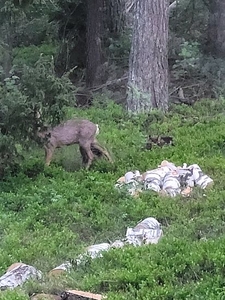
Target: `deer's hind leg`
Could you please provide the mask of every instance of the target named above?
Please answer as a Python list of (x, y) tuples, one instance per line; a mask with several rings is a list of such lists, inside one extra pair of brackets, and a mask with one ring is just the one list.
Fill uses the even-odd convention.
[(82, 158), (82, 164), (85, 165), (88, 163), (88, 157), (86, 152), (83, 147), (80, 146), (79, 148)]
[(107, 150), (102, 147), (96, 139), (91, 143), (93, 144), (91, 144), (93, 148), (97, 149), (97, 151), (99, 151), (107, 160), (108, 158), (108, 161), (112, 163), (113, 161), (110, 155)]
[(87, 171), (90, 167), (93, 161), (94, 157), (94, 155), (91, 150), (91, 143), (87, 141), (83, 140), (80, 140), (79, 142), (80, 150), (82, 157), (83, 161), (86, 165), (86, 169)]

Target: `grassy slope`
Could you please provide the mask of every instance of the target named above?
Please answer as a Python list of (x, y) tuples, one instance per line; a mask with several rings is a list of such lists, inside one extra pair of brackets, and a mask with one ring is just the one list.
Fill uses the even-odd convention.
[[(76, 115), (87, 117), (100, 125), (99, 139), (105, 143), (113, 154), (116, 164), (110, 165), (104, 161), (97, 161), (89, 172), (79, 169), (79, 155), (73, 147), (58, 151), (55, 161), (51, 167), (44, 169), (42, 161), (43, 153), (39, 151), (27, 155), (27, 159), (23, 166), (23, 173), (0, 184), (0, 274), (3, 274), (8, 266), (16, 261), (21, 261), (35, 266), (45, 272), (69, 259), (74, 259), (88, 245), (124, 237), (127, 226), (133, 226), (141, 219), (151, 216), (156, 217), (163, 225), (164, 235), (159, 244), (140, 247), (113, 250), (105, 253), (103, 258), (94, 260), (84, 267), (76, 268), (69, 275), (57, 282), (46, 279), (46, 283), (29, 283), (24, 286), (26, 292), (47, 291), (55, 291), (68, 287), (78, 288), (100, 293), (107, 293), (109, 299), (221, 299), (225, 293), (224, 287), (225, 259), (225, 205), (224, 201), (225, 195), (224, 187), (225, 177), (224, 169), (225, 163), (225, 107), (222, 101), (205, 101), (199, 103), (193, 108), (181, 106), (174, 108), (165, 118), (158, 113), (152, 113), (148, 118), (144, 116), (129, 118), (120, 107), (108, 102), (103, 109), (96, 106), (88, 110), (75, 111)], [(211, 176), (215, 181), (214, 188), (206, 192), (196, 189), (190, 198), (163, 198), (152, 192), (142, 194), (139, 200), (118, 193), (113, 187), (116, 179), (131, 169), (145, 170), (155, 168), (165, 158), (179, 165), (185, 162), (189, 164), (196, 163), (200, 165), (205, 173)], [(155, 148), (151, 151), (142, 151), (147, 133), (172, 134), (175, 139), (176, 147)], [(0, 299), (29, 299), (26, 293), (19, 291), (7, 291), (0, 295)], [(74, 116), (74, 110), (68, 112), (69, 117)]]

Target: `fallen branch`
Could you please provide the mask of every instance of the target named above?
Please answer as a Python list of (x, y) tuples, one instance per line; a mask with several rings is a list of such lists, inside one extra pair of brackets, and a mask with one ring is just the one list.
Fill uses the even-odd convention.
[[(185, 89), (197, 86), (201, 86), (205, 84), (206, 84), (206, 82), (202, 82), (202, 84), (198, 83), (189, 85), (187, 86), (183, 86), (182, 89)], [(173, 90), (173, 91), (169, 93), (169, 97), (170, 96), (181, 88), (181, 86), (178, 86), (178, 87)]]
[[(92, 299), (99, 300), (104, 299), (107, 297), (103, 297), (103, 296), (99, 294), (95, 294), (88, 292), (86, 292), (78, 290), (68, 290), (70, 291), (66, 291), (65, 293), (67, 296), (69, 300), (69, 296), (71, 300), (76, 298), (71, 298), (74, 296), (78, 296), (82, 297), (80, 299), (84, 298), (87, 299)], [(66, 297), (65, 299), (67, 299)]]
[(128, 79), (128, 76), (123, 76), (125, 77), (121, 77), (121, 78), (109, 81), (104, 84), (90, 88), (89, 90), (92, 92), (94, 92), (100, 89), (108, 86), (113, 84), (117, 84), (126, 79)]

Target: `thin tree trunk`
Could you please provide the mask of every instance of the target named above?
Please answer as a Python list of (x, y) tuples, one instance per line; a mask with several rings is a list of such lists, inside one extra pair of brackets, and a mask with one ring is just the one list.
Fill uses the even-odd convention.
[(154, 108), (161, 109), (166, 112), (168, 105), (168, 60), (167, 56), (168, 38), (168, 10), (169, 2), (166, 0), (137, 0), (135, 6), (133, 28), (133, 35), (130, 56), (128, 80), (128, 86), (127, 105), (128, 111), (139, 113), (149, 111)]
[(7, 21), (3, 26), (4, 26), (3, 32), (5, 33), (3, 36), (2, 49), (3, 47), (3, 65), (4, 77), (6, 78), (10, 76), (10, 72), (12, 68), (12, 44), (13, 30), (12, 26), (13, 26), (11, 22)]
[(216, 57), (225, 58), (225, 1), (223, 0), (211, 0), (209, 7), (210, 13), (209, 17), (208, 32), (209, 52)]
[(103, 28), (103, 8), (104, 0), (87, 0), (87, 54), (86, 77), (86, 83), (87, 87), (92, 87), (102, 83), (102, 71), (103, 57), (101, 43)]
[(124, 30), (125, 26), (126, 15), (125, 6), (126, 0), (105, 0), (106, 5), (107, 17), (107, 27), (111, 33), (115, 34), (119, 34)]

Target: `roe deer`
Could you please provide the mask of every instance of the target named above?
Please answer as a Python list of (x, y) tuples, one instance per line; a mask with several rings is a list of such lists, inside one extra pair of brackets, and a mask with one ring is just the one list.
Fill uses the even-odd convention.
[(106, 150), (101, 147), (96, 138), (99, 132), (99, 128), (97, 124), (95, 124), (88, 120), (82, 119), (72, 119), (74, 120), (69, 120), (55, 127), (46, 129), (42, 132), (38, 132), (38, 136), (42, 139), (44, 143), (45, 155), (45, 161), (46, 165), (50, 165), (51, 160), (55, 149), (66, 145), (79, 144), (79, 148), (82, 156), (83, 162), (88, 170), (94, 158), (96, 152), (98, 153), (97, 156), (101, 155), (107, 158), (111, 163), (112, 160), (109, 154)]

